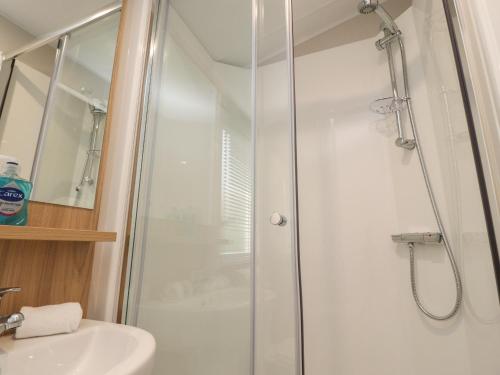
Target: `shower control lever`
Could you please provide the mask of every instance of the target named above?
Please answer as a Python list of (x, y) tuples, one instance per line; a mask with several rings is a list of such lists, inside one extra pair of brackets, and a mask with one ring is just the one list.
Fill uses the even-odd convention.
[(270, 223), (273, 225), (282, 226), (286, 225), (287, 219), (286, 221), (286, 217), (277, 212), (274, 212), (270, 217)]
[(424, 232), (420, 233), (403, 233), (391, 236), (393, 241), (397, 243), (417, 243), (436, 244), (440, 243), (442, 239), (442, 234), (437, 232)]

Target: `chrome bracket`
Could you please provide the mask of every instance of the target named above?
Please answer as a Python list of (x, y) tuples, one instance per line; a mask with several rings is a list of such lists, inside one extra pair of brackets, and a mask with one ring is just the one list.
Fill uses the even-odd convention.
[(394, 39), (399, 38), (402, 34), (400, 30), (395, 31), (397, 32), (392, 32), (388, 31), (386, 35), (382, 38), (376, 41), (375, 45), (378, 50), (382, 50), (385, 49), (386, 45), (391, 43)]

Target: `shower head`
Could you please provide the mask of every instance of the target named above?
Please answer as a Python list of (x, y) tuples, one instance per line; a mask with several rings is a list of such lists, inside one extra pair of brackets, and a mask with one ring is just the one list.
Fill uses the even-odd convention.
[(382, 20), (384, 24), (384, 28), (388, 29), (392, 33), (397, 33), (399, 30), (397, 26), (391, 16), (385, 10), (382, 5), (380, 5), (378, 0), (361, 0), (358, 4), (358, 11), (362, 14), (369, 14), (375, 12)]
[(375, 11), (379, 5), (379, 4), (378, 0), (361, 0), (359, 4), (358, 5), (358, 11), (362, 14), (369, 14)]

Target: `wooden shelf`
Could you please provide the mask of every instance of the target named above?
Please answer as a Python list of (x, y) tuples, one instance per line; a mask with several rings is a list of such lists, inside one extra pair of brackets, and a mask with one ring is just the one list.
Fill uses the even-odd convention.
[(0, 239), (9, 240), (27, 240), (50, 241), (64, 241), (87, 242), (112, 242), (116, 241), (116, 232), (106, 232), (90, 230), (69, 229), (41, 227), (23, 226), (16, 226), (0, 225)]

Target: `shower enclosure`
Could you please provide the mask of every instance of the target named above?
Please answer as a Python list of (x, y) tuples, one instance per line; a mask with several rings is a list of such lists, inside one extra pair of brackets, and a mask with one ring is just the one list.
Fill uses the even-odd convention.
[(340, 1), (272, 0), (238, 1), (158, 0), (155, 9), (136, 174), (123, 322), (150, 330), (158, 342), (155, 374), (327, 374), (344, 375), (433, 374), (448, 375), (497, 374), (500, 370), (496, 348), (500, 347), (500, 314), (496, 274), (498, 253), (476, 139), (453, 34), (449, 28), (451, 5), (437, 0)]

